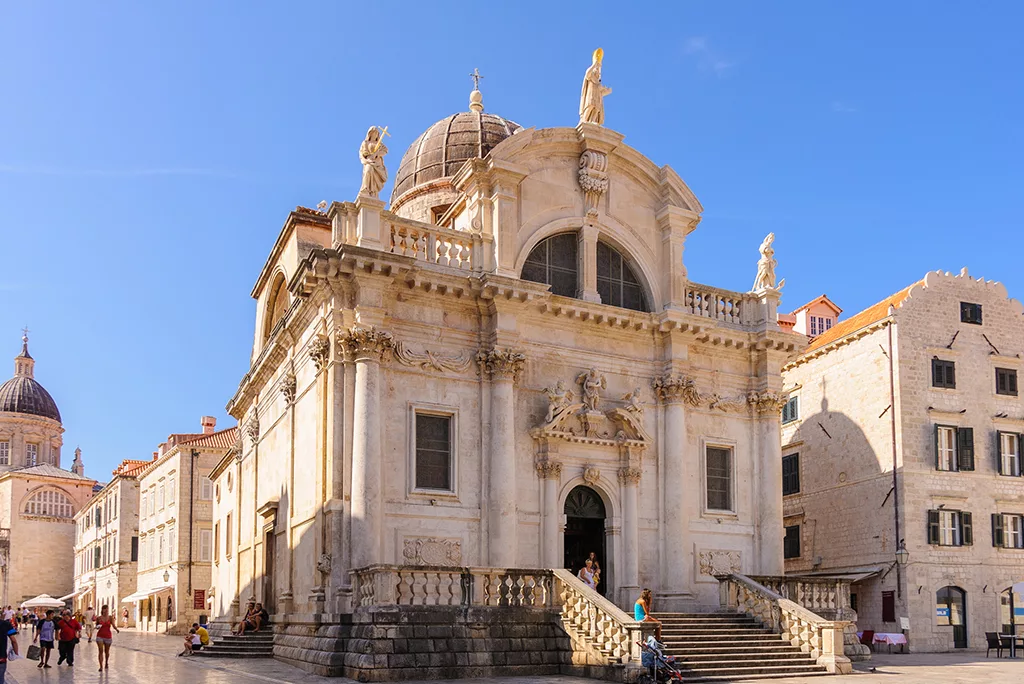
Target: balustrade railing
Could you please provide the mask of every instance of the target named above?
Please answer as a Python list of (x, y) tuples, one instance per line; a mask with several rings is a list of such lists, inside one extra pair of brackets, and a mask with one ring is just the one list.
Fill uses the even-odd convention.
[(753, 313), (758, 303), (757, 297), (749, 293), (734, 292), (690, 282), (686, 284), (684, 294), (684, 310), (695, 315), (729, 323), (740, 324), (750, 323)]
[(852, 665), (844, 653), (844, 631), (849, 622), (828, 620), (750, 578), (738, 573), (718, 576), (722, 607), (749, 614), (773, 631), (781, 632), (782, 638), (814, 658), (830, 672), (836, 674), (846, 674), (852, 672)]
[(389, 225), (389, 234), (387, 250), (392, 253), (410, 257), (430, 263), (462, 270), (481, 270), (483, 259), (483, 244), (488, 238), (479, 234), (426, 225), (391, 221)]
[(752, 580), (778, 594), (812, 611), (837, 611), (850, 608), (849, 593), (850, 595), (849, 581), (832, 578), (795, 578), (771, 576), (751, 576)]
[(591, 664), (640, 663), (640, 649), (636, 644), (654, 630), (649, 624), (639, 623), (566, 570), (484, 568), (386, 565), (380, 564), (352, 571), (353, 594), (357, 607), (386, 606), (474, 606), (548, 608), (560, 611), (562, 623), (578, 651), (582, 650)]

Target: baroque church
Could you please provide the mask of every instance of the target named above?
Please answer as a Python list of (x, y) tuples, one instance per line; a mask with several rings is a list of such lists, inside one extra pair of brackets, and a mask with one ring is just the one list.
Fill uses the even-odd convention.
[(56, 402), (49, 393), (34, 377), (35, 361), (29, 352), (26, 329), (21, 352), (15, 358), (15, 375), (0, 386), (0, 598), (3, 605), (15, 605), (43, 593), (59, 598), (74, 591), (74, 516), (92, 496), (96, 482), (85, 476), (80, 448), (75, 450), (75, 457), (70, 470), (61, 468), (64, 429)]
[(242, 427), (239, 445), (215, 470), (213, 619), (236, 618), (251, 597), (264, 602), (278, 624), (318, 624), (352, 611), (360, 602), (353, 571), (378, 564), (419, 567), (566, 568), (577, 571), (592, 552), (601, 568), (597, 591), (629, 612), (642, 587), (652, 588), (659, 611), (718, 609), (718, 574), (783, 575), (780, 421), (781, 367), (806, 345), (806, 337), (778, 326), (779, 291), (770, 235), (762, 246), (754, 288), (744, 293), (689, 281), (684, 261), (685, 240), (701, 224), (702, 204), (673, 167), (657, 165), (605, 122), (600, 54), (595, 53), (572, 126), (534, 129), (487, 110), (477, 87), (466, 109), (429, 125), (400, 158), (389, 203), (378, 197), (389, 175), (382, 129), (371, 127), (359, 150), (363, 185), (357, 198), (290, 212), (251, 291), (257, 310), (250, 365), (227, 409)]

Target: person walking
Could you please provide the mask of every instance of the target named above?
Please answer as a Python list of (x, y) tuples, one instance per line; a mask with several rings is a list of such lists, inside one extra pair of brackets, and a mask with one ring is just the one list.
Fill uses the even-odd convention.
[[(10, 639), (11, 649), (15, 655), (19, 655), (19, 650), (17, 638), (18, 631), (16, 626), (10, 620), (4, 619), (0, 621), (0, 649), (0, 684), (4, 683), (6, 674), (8, 650), (7, 641)], [(13, 617), (14, 612), (12, 608), (11, 612)]]
[(101, 672), (105, 669), (109, 670), (109, 660), (110, 650), (112, 643), (112, 634), (111, 629), (119, 633), (120, 629), (116, 626), (114, 617), (110, 614), (109, 605), (103, 605), (101, 609), (100, 615), (93, 618), (97, 627), (96, 640), (98, 649), (99, 669)]
[(88, 641), (88, 643), (91, 643), (93, 638), (94, 622), (96, 616), (93, 608), (90, 604), (87, 608), (83, 616), (83, 621)]
[(46, 611), (45, 616), (36, 622), (35, 631), (33, 642), (38, 642), (41, 650), (38, 668), (50, 668), (49, 661), (50, 656), (53, 649), (56, 632), (56, 624), (54, 620), (54, 611), (50, 609)]
[(121, 615), (122, 619), (122, 627), (127, 629), (129, 620), (129, 608), (124, 608)]
[(74, 650), (80, 638), (81, 628), (81, 624), (73, 618), (69, 609), (64, 609), (61, 618), (56, 621), (58, 635), (58, 666), (63, 662), (67, 662), (69, 667), (74, 667)]
[(596, 590), (597, 583), (594, 576), (593, 561), (588, 558), (578, 573), (578, 578), (591, 588)]

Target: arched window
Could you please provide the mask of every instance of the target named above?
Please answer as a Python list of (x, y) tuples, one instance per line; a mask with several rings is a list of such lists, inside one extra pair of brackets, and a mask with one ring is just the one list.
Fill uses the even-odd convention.
[(532, 250), (523, 267), (521, 278), (529, 281), (548, 284), (553, 294), (576, 298), (578, 289), (577, 280), (578, 265), (577, 256), (578, 236), (574, 233), (565, 233), (550, 237), (542, 241)]
[(278, 274), (271, 291), (267, 306), (267, 311), (264, 323), (264, 341), (268, 340), (274, 328), (284, 315), (288, 307), (288, 294), (283, 275)]
[(650, 311), (644, 289), (628, 262), (617, 250), (602, 242), (597, 243), (597, 287), (602, 303), (614, 306), (645, 312)]
[(25, 514), (69, 519), (73, 517), (73, 507), (71, 502), (65, 494), (56, 490), (48, 489), (37, 492), (31, 496), (27, 502), (24, 510)]

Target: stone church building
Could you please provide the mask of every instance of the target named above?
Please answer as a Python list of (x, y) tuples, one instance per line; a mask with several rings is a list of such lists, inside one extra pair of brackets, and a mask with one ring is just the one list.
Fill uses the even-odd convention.
[(780, 329), (771, 239), (765, 241), (754, 290), (739, 293), (689, 281), (683, 259), (686, 237), (699, 225), (703, 206), (678, 174), (629, 146), (587, 103), (578, 126), (532, 129), (485, 110), (479, 90), (473, 90), (468, 109), (428, 126), (401, 157), (389, 206), (376, 197), (386, 175), (380, 131), (372, 128), (362, 146), (363, 190), (356, 199), (290, 213), (252, 290), (256, 314), (251, 366), (227, 408), (242, 427), (239, 445), (215, 470), (213, 619), (236, 616), (251, 596), (264, 602), (278, 623), (314, 623), (353, 610), (352, 570), (373, 564), (579, 569), (591, 552), (600, 563), (599, 592), (629, 611), (641, 588), (651, 587), (659, 610), (712, 609), (720, 604), (716, 571), (781, 576), (783, 569), (780, 421), (781, 367), (806, 344), (806, 336)]

